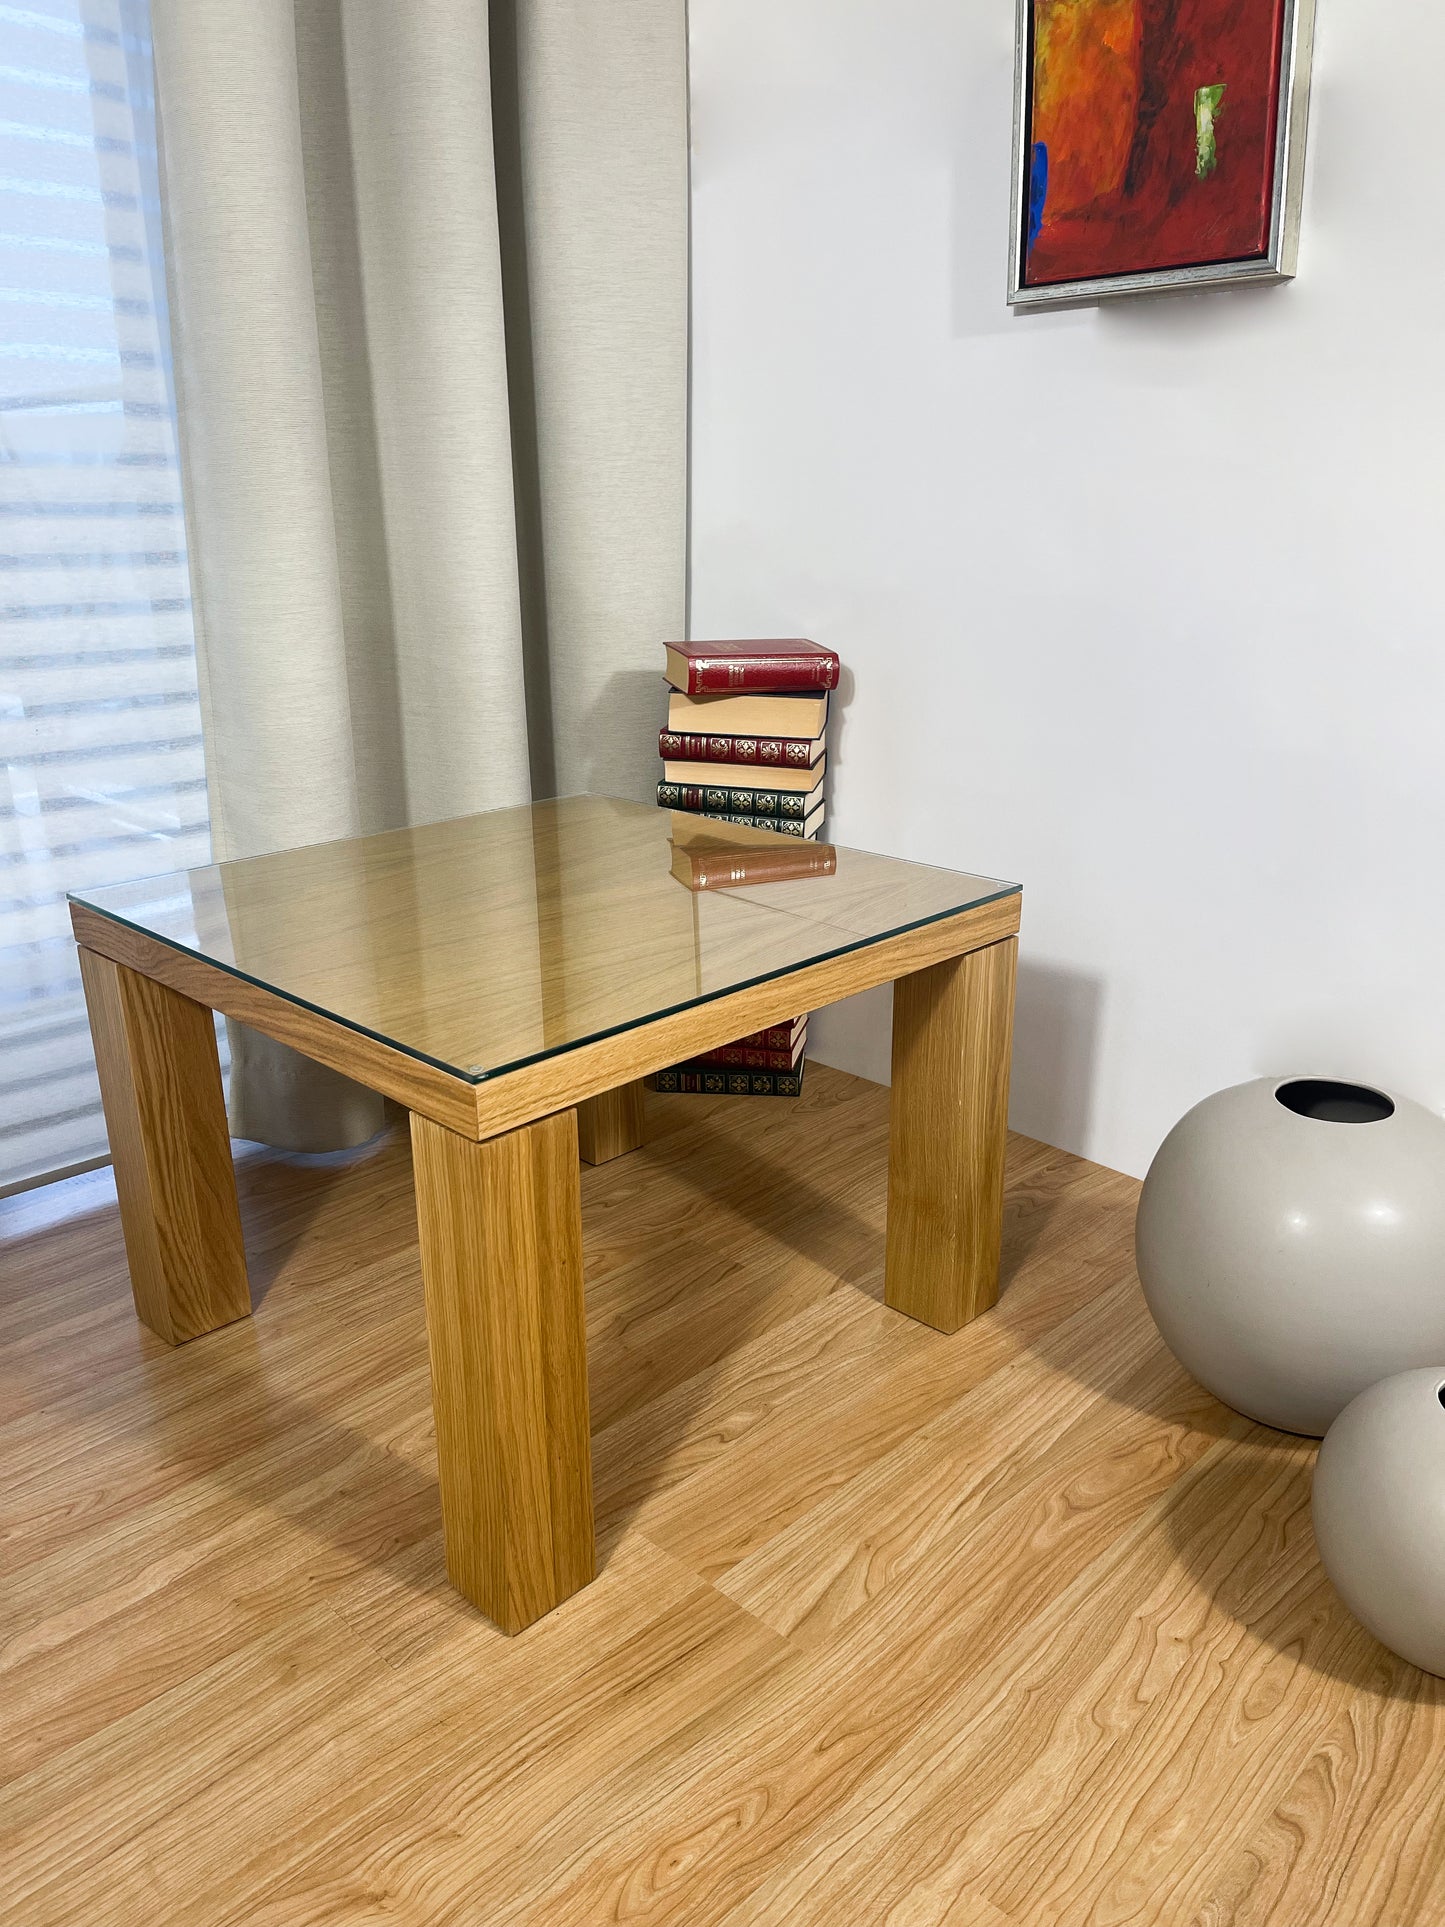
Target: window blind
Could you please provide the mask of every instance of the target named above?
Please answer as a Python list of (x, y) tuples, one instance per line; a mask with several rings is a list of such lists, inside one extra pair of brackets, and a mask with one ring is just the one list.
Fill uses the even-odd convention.
[(146, 0), (35, 0), (0, 7), (0, 1192), (104, 1157), (106, 1140), (65, 899), (66, 889), (174, 870), (209, 860), (209, 833), (165, 309), (148, 18)]

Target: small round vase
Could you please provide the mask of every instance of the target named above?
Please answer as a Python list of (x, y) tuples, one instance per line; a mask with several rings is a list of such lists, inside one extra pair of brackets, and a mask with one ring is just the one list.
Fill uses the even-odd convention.
[(1320, 1437), (1352, 1398), (1380, 1378), (1445, 1357), (1445, 1121), (1410, 1100), (1333, 1079), (1262, 1079), (1217, 1093), (1192, 1109), (1165, 1139), (1146, 1177), (1135, 1230), (1138, 1268), (1150, 1309), (1171, 1352), (1205, 1387), (1237, 1411), (1284, 1431)]
[(1353, 1400), (1331, 1426), (1318, 1455), (1312, 1494), (1314, 1529), (1323, 1566), (1347, 1607), (1384, 1645), (1420, 1669), (1445, 1676), (1445, 1367), (1406, 1371), (1376, 1384)]

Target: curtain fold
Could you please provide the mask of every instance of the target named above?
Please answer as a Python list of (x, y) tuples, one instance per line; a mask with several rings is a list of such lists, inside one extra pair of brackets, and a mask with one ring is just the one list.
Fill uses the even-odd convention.
[[(175, 361), (209, 786), (217, 855), (236, 856), (585, 789), (646, 797), (655, 756), (657, 640), (681, 629), (685, 595), (687, 197), (685, 0), (264, 0), (152, 0)], [(379, 1102), (256, 1039), (239, 1038), (232, 1082), (233, 1129), (303, 1150), (356, 1142), (380, 1125)]]

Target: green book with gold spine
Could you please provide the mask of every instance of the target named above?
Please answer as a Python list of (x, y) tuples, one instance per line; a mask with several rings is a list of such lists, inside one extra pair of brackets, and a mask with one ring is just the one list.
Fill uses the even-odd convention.
[(690, 1062), (656, 1072), (654, 1082), (657, 1092), (668, 1094), (685, 1094), (795, 1097), (801, 1094), (805, 1064), (801, 1061), (796, 1069), (788, 1072), (751, 1069), (735, 1069)]

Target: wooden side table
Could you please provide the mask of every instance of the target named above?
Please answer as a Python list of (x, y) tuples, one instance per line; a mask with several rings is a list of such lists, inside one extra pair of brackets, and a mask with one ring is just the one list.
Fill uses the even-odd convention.
[(951, 1332), (996, 1301), (1020, 889), (1015, 885), (841, 849), (830, 873), (787, 876), (775, 833), (717, 827), (745, 879), (751, 853), (768, 881), (694, 891), (674, 875), (670, 814), (614, 799), (581, 797), (231, 863), (89, 893), (72, 901), (138, 1317), (172, 1345), (249, 1315), (250, 1301), (212, 1014), (218, 1010), (395, 1099), (410, 1111), (448, 1571), (454, 1585), (508, 1632), (525, 1627), (593, 1578), (594, 1558), (578, 1161), (619, 1156), (641, 1142), (641, 1077), (687, 1056), (886, 981), (895, 983), (885, 1292), (889, 1307)]

